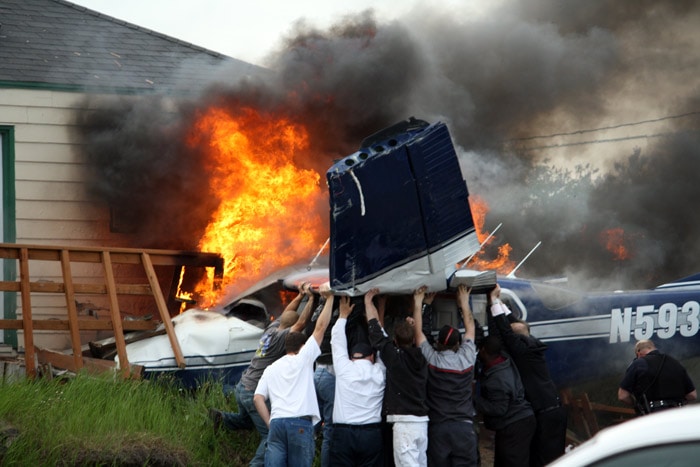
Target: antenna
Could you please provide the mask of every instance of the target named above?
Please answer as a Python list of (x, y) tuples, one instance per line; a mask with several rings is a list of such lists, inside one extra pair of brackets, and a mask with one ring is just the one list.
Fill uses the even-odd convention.
[(535, 246), (513, 270), (505, 277), (509, 278), (513, 278), (515, 273), (520, 267), (529, 257), (541, 244), (543, 242), (539, 241)]
[(479, 249), (476, 251), (465, 260), (462, 264), (459, 269), (464, 269), (469, 262), (483, 247), (495, 233), (502, 225), (502, 223), (499, 223), (498, 225), (487, 237), (480, 245)]
[(308, 265), (307, 267), (307, 271), (310, 271), (316, 262), (319, 256), (329, 243), (330, 238), (329, 236), (318, 252), (312, 260)]

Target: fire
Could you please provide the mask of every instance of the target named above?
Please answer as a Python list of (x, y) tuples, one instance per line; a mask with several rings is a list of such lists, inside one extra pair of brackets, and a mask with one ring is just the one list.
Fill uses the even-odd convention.
[(177, 299), (181, 300), (180, 313), (185, 311), (187, 303), (193, 300), (193, 293), (184, 291), (182, 289), (182, 285), (185, 273), (185, 267), (181, 267), (179, 279), (177, 288), (175, 296)]
[(498, 273), (505, 274), (509, 273), (515, 266), (515, 262), (509, 259), (512, 248), (508, 243), (501, 245), (497, 248), (497, 254), (495, 258), (491, 259), (484, 258), (486, 254), (484, 247), (492, 243), (495, 237), (488, 238), (490, 233), (484, 229), (485, 219), (489, 209), (486, 201), (479, 197), (471, 195), (470, 198), (470, 206), (478, 239), (481, 245), (485, 242), (482, 248), (470, 261), (468, 267), (473, 269), (486, 270), (484, 269), (496, 270)]
[[(237, 291), (251, 285), (276, 269), (312, 257), (327, 238), (327, 228), (314, 208), (325, 194), (319, 185), (320, 175), (312, 170), (298, 168), (294, 162), (294, 157), (309, 149), (307, 130), (301, 125), (280, 117), (262, 114), (252, 109), (244, 109), (234, 116), (222, 109), (211, 108), (201, 115), (194, 127), (188, 144), (208, 147), (213, 186), (222, 200), (199, 244), (199, 250), (222, 253), (225, 265), (222, 290), (233, 283)], [(218, 298), (212, 288), (211, 277), (196, 287), (195, 292), (211, 306)]]
[(630, 258), (630, 253), (628, 249), (625, 245), (625, 231), (621, 228), (613, 228), (602, 232), (600, 238), (606, 249), (612, 253), (614, 260), (625, 260)]
[(488, 212), (488, 205), (481, 197), (471, 195), (469, 199), (469, 202), (476, 231), (478, 240), (481, 245), (488, 235), (488, 233), (484, 233), (483, 229), (486, 215)]

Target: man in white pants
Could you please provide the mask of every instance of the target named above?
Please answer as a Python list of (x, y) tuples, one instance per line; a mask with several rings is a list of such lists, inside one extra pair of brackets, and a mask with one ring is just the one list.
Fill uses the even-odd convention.
[(428, 424), (428, 409), (426, 404), (428, 369), (428, 364), (420, 349), (415, 346), (415, 332), (412, 317), (407, 317), (405, 321), (398, 322), (394, 329), (394, 340), (390, 339), (385, 332), (380, 321), (384, 321), (373, 302), (373, 297), (379, 293), (379, 289), (372, 289), (366, 293), (364, 301), (368, 322), (370, 343), (379, 352), (387, 370), (387, 376), (384, 403), (387, 422), (393, 423), (393, 452), (395, 464), (400, 467), (405, 466), (427, 466)]

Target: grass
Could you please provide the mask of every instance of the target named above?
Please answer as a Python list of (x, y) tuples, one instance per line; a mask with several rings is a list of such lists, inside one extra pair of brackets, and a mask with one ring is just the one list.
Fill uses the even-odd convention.
[(220, 383), (208, 382), (195, 392), (184, 391), (165, 381), (139, 380), (123, 380), (105, 375), (97, 376), (80, 373), (76, 377), (50, 380), (21, 380), (0, 386), (0, 465), (45, 465), (194, 466), (245, 465), (254, 454), (259, 438), (256, 431), (222, 432), (215, 434), (207, 413), (210, 407), (236, 410), (234, 399), (226, 400)]

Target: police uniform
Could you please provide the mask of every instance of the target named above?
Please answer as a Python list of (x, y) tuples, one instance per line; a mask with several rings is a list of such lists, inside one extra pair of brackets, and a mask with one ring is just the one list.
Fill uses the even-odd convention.
[(635, 396), (638, 413), (649, 413), (683, 405), (687, 394), (696, 389), (685, 368), (676, 360), (670, 356), (662, 353), (655, 349), (643, 357), (635, 359), (629, 366), (619, 387)]

